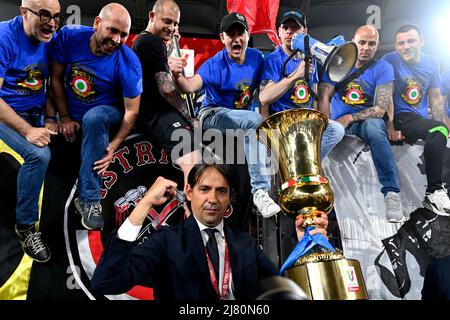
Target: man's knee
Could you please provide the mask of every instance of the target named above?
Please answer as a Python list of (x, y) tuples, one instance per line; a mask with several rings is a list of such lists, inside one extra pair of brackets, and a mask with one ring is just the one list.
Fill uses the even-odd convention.
[(47, 166), (50, 161), (51, 157), (51, 154), (50, 149), (48, 146), (44, 147), (40, 148), (42, 147), (33, 146), (33, 147), (29, 155), (23, 160), (36, 163)]
[(249, 113), (242, 116), (245, 117), (243, 121), (244, 127), (243, 129), (257, 129), (259, 125), (263, 122), (263, 118), (259, 113), (255, 112), (247, 112)]
[(386, 132), (386, 126), (384, 120), (380, 119), (366, 119), (362, 125), (362, 129), (366, 136), (370, 138), (376, 138), (380, 137), (383, 138), (387, 137)]
[(331, 123), (330, 121), (326, 129), (327, 130), (329, 130), (330, 135), (333, 140), (338, 142), (342, 140), (345, 134), (345, 129), (340, 123), (333, 121)]

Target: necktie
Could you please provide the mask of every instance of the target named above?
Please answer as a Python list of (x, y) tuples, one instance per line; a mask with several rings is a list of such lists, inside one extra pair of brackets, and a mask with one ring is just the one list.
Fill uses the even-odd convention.
[(207, 251), (214, 268), (217, 280), (218, 278), (219, 280), (219, 254), (215, 234), (215, 233), (219, 231), (217, 229), (213, 229), (209, 228), (211, 229), (207, 229), (203, 230), (207, 233), (208, 237), (208, 240), (206, 244), (206, 249)]

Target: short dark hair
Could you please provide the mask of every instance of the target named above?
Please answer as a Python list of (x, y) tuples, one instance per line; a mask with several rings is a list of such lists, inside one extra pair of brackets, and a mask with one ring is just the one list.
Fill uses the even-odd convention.
[(198, 183), (200, 179), (207, 170), (211, 168), (215, 169), (224, 176), (228, 183), (230, 190), (235, 190), (235, 182), (234, 178), (236, 175), (234, 169), (231, 165), (214, 163), (210, 164), (204, 163), (199, 163), (194, 166), (189, 173), (187, 181), (189, 185), (193, 188)]
[(417, 34), (418, 32), (419, 37), (422, 37), (422, 33), (419, 26), (415, 24), (405, 24), (401, 26), (400, 26), (396, 32), (395, 35), (395, 42), (397, 38), (397, 35), (400, 33), (404, 33), (408, 32), (412, 30), (416, 30)]

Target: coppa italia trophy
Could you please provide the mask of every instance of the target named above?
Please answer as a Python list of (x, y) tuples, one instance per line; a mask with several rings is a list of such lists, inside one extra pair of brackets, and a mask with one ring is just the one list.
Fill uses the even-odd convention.
[(365, 285), (359, 262), (352, 259), (346, 259), (342, 253), (335, 250), (325, 237), (321, 234), (310, 235), (309, 231), (317, 227), (313, 218), (322, 212), (329, 213), (333, 207), (334, 196), (327, 179), (323, 175), (320, 159), (320, 145), (323, 131), (328, 121), (322, 113), (312, 109), (292, 109), (274, 114), (260, 125), (258, 138), (278, 157), (279, 168), (283, 183), (281, 187), (279, 198), (280, 205), (284, 214), (294, 217), (300, 214), (305, 216), (305, 235), (297, 245), (280, 270), (280, 274), (285, 275), (297, 283), (306, 293), (311, 300), (351, 300), (368, 299)]

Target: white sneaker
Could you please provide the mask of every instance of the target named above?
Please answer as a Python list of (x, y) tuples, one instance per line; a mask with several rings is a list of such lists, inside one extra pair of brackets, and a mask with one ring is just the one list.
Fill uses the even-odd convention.
[(450, 200), (445, 189), (440, 189), (431, 194), (426, 194), (425, 197), (424, 201), (422, 203), (424, 207), (434, 212), (439, 215), (445, 216), (449, 216), (450, 214)]
[(268, 218), (272, 216), (281, 211), (281, 209), (272, 199), (268, 194), (267, 192), (261, 189), (257, 190), (253, 197), (253, 201), (258, 210), (264, 218)]
[(386, 218), (388, 222), (395, 223), (400, 223), (404, 221), (405, 221), (405, 217), (404, 217), (400, 198), (399, 193), (393, 192), (388, 192), (384, 200), (385, 201), (386, 211)]

